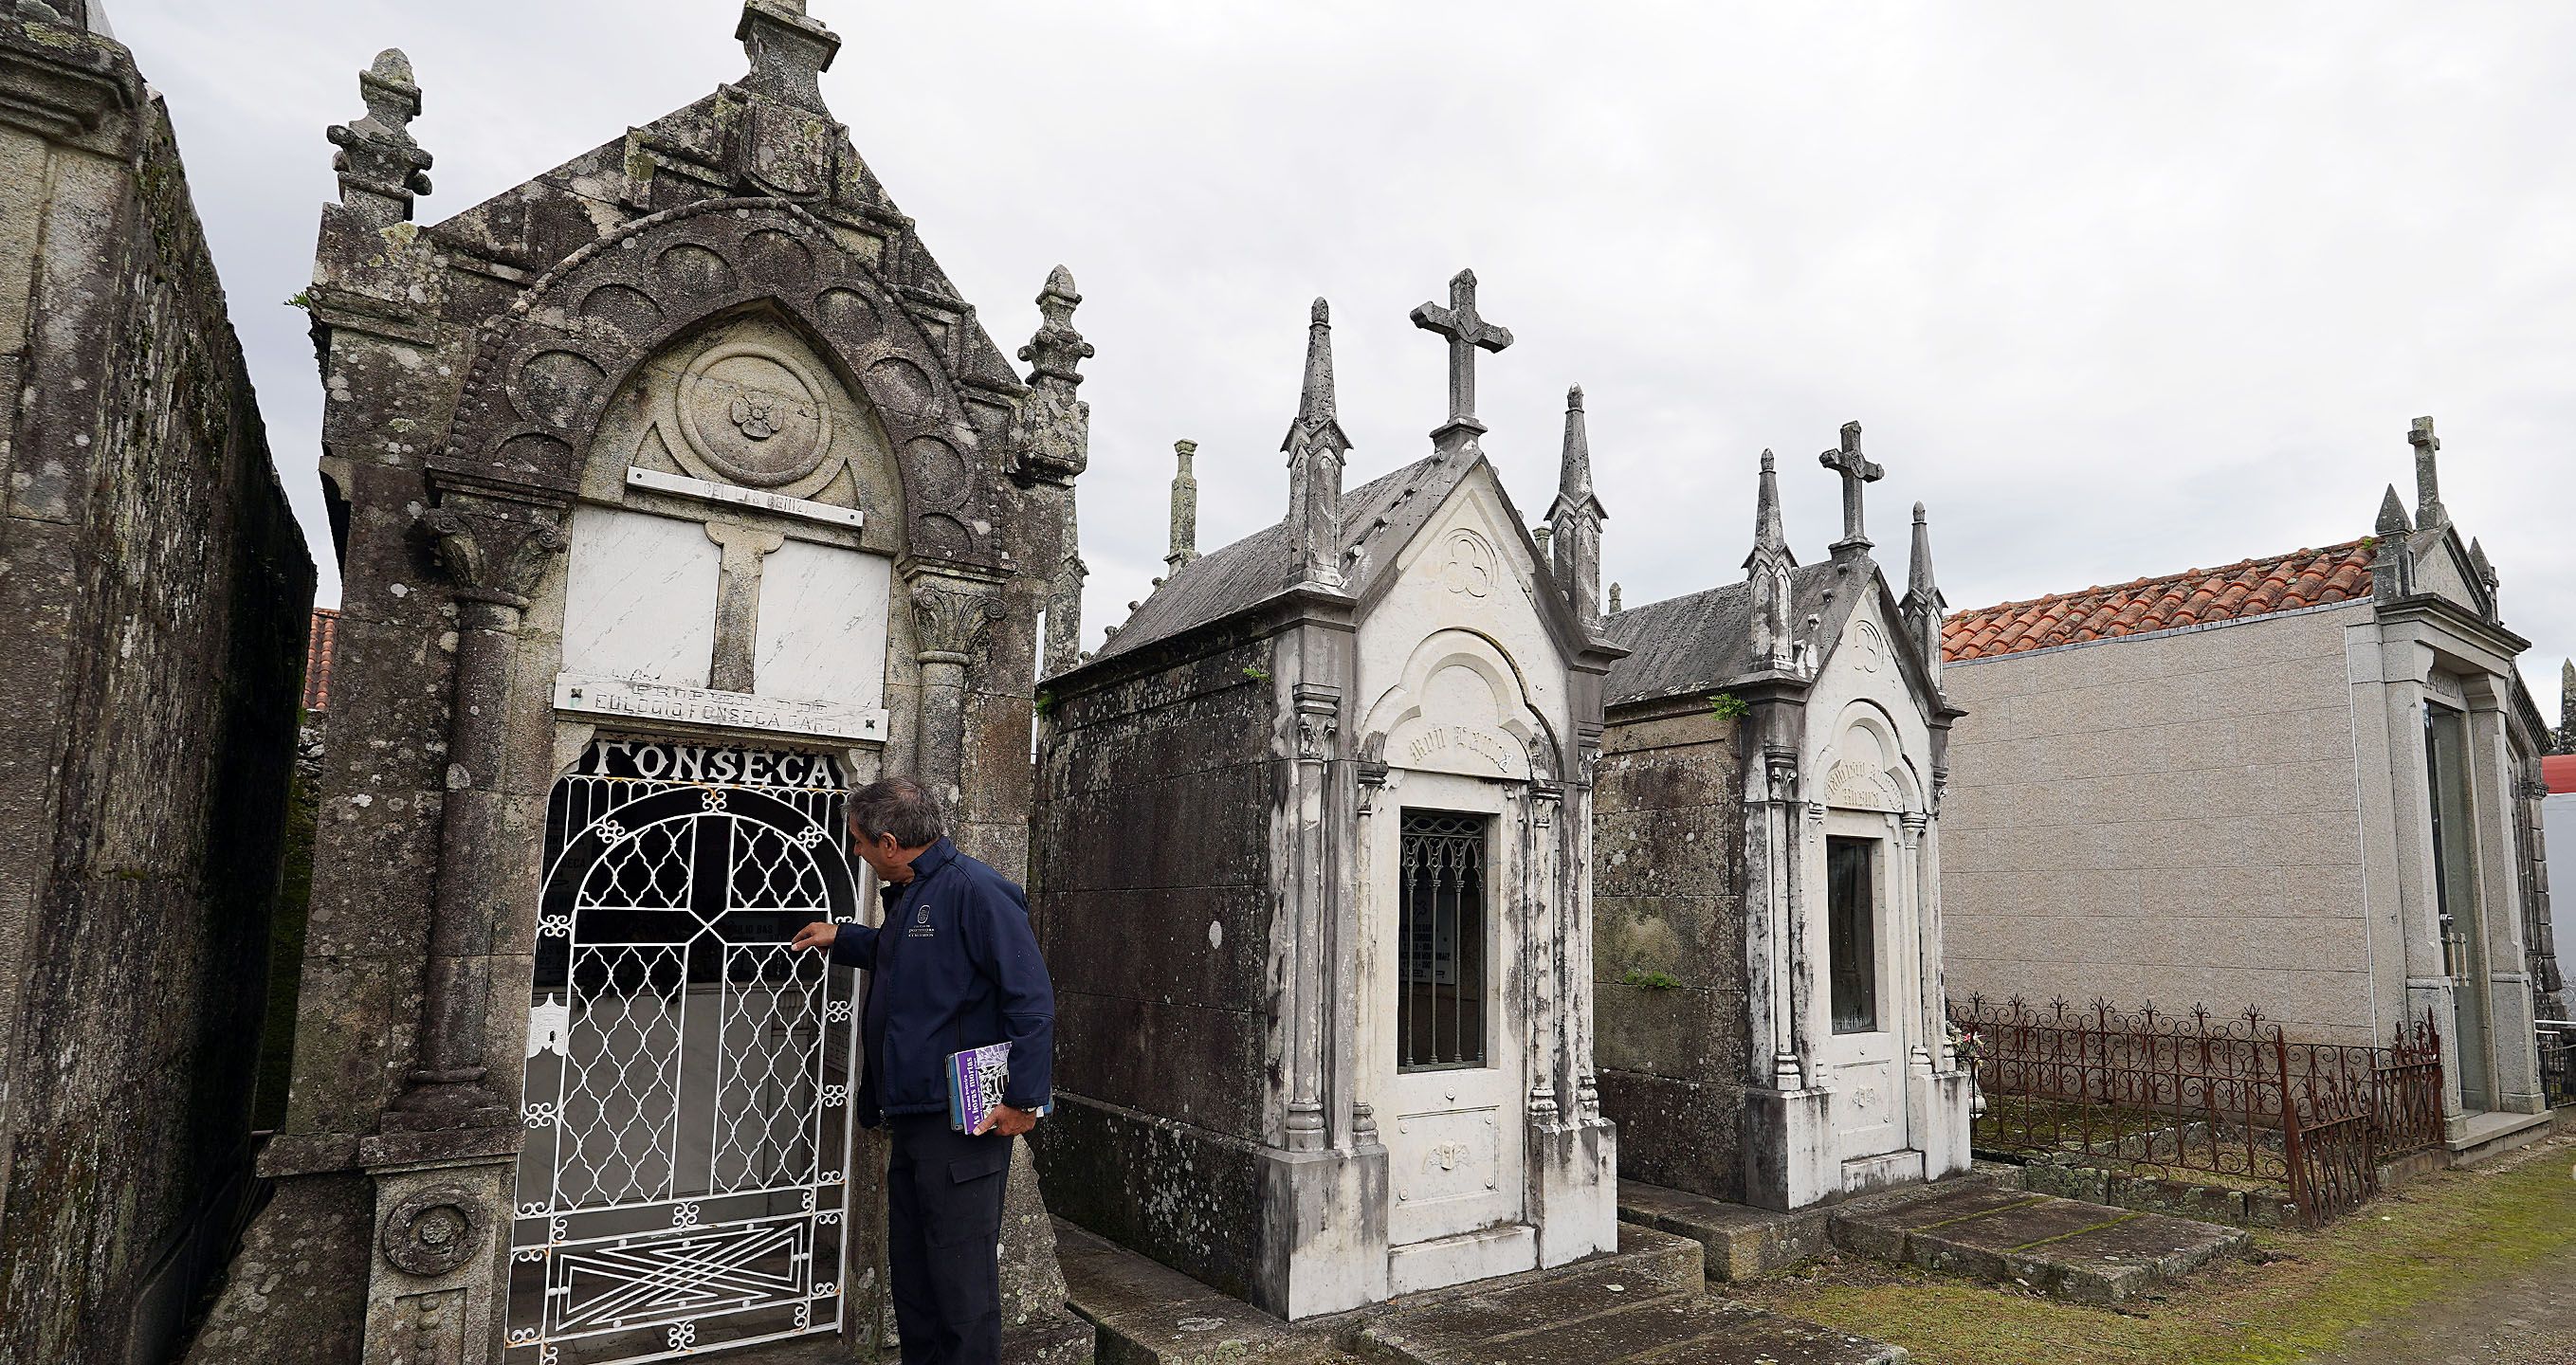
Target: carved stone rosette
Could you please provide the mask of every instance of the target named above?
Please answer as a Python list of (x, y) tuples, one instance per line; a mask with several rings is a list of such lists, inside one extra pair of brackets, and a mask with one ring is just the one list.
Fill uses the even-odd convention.
[(442, 1276), (462, 1266), (483, 1248), (489, 1231), (489, 1218), (472, 1192), (456, 1185), (441, 1185), (414, 1192), (386, 1215), (378, 1238), (387, 1261), (406, 1274), (424, 1277)]

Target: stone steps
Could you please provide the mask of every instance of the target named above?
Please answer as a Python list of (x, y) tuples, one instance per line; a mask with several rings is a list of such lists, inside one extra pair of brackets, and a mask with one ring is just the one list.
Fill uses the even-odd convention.
[(1906, 1357), (1896, 1348), (1708, 1297), (1700, 1249), (1690, 1240), (1623, 1223), (1617, 1252), (1567, 1266), (1401, 1297), (1364, 1310), (1291, 1324), (1068, 1224), (1058, 1223), (1058, 1251), (1073, 1308), (1098, 1328), (1097, 1358), (1101, 1365), (1329, 1365), (1360, 1359), (1400, 1365), (1622, 1365), (1895, 1365)]
[(1392, 1306), (1363, 1325), (1355, 1343), (1364, 1358), (1413, 1365), (1655, 1365), (1893, 1365), (1907, 1357), (1896, 1347), (1712, 1298), (1698, 1288), (1677, 1289), (1628, 1274), (1625, 1268), (1609, 1265), (1534, 1283), (1512, 1277), (1461, 1297), (1415, 1309)]
[(2017, 1283), (2053, 1297), (2094, 1305), (2116, 1305), (2173, 1283), (2223, 1255), (2241, 1254), (2251, 1243), (2243, 1229), (1991, 1186), (1927, 1192), (1923, 1197), (1839, 1210), (1828, 1219), (1829, 1235), (1836, 1246), (1856, 1254), (1999, 1283)]

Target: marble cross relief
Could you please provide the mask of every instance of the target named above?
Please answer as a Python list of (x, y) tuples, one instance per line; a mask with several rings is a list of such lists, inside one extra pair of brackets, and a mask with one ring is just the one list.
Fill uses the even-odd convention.
[(784, 545), (784, 533), (731, 522), (711, 521), (704, 524), (705, 535), (721, 549), (709, 685), (712, 689), (750, 694), (754, 689), (754, 666), (763, 560)]

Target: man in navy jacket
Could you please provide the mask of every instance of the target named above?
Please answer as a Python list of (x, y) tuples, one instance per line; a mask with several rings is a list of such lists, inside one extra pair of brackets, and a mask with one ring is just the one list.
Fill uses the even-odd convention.
[[(1054, 1001), (1050, 982), (1028, 922), (1025, 891), (992, 868), (959, 852), (944, 833), (938, 804), (916, 781), (895, 776), (860, 787), (850, 798), (849, 816), (857, 852), (878, 874), (885, 911), (881, 927), (820, 922), (800, 928), (791, 943), (798, 950), (828, 949), (832, 963), (869, 972), (862, 1026), (863, 1070), (854, 1110), (862, 1126), (889, 1125), (892, 1140), (888, 1172), (889, 1270), (904, 1365), (998, 1365), (1000, 1345), (998, 1241), (1012, 1138), (1030, 1131), (1050, 1097)], [(1003, 1104), (971, 1135), (951, 1128), (946, 1066), (955, 1052), (1003, 1041), (1012, 1044)]]

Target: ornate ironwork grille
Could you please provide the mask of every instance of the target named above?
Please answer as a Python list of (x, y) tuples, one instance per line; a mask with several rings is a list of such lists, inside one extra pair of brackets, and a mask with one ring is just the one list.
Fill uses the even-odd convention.
[(819, 954), (791, 954), (785, 940), (805, 922), (855, 918), (856, 884), (841, 846), (843, 779), (830, 758), (784, 751), (599, 739), (550, 795), (530, 1021), (506, 1342), (513, 1360), (543, 1365), (659, 1359), (838, 1328), (849, 1096), (854, 1086), (853, 1001)]
[(1401, 1071), (1487, 1066), (1487, 815), (1406, 809), (1401, 828), (1399, 927), (1401, 967), (1396, 1021)]

